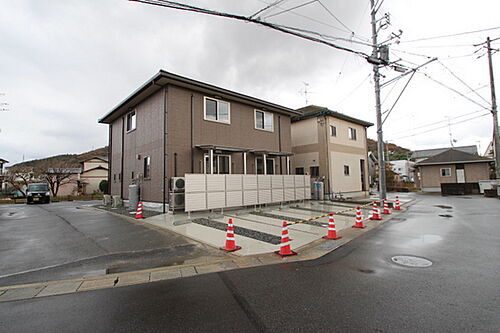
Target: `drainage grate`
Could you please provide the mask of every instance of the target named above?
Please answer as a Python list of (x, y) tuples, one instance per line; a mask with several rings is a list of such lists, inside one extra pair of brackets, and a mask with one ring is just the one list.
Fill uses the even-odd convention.
[[(268, 217), (281, 220), (292, 222), (298, 222), (303, 220), (303, 219), (287, 216), (263, 212), (252, 212), (251, 214), (257, 215), (259, 216)], [(317, 226), (322, 227), (328, 223), (326, 223), (322, 224), (322, 223), (312, 220), (314, 221), (303, 222), (303, 223)]]
[(439, 214), (440, 218), (441, 217), (451, 218), (452, 216), (453, 215), (445, 214)]
[(429, 260), (424, 258), (413, 256), (395, 256), (390, 259), (396, 264), (409, 267), (422, 268), (428, 267), (432, 265), (432, 262)]
[(435, 205), (435, 207), (438, 207), (444, 209), (452, 209), (453, 207), (445, 205)]
[[(281, 237), (242, 227), (234, 226), (235, 234), (262, 241), (275, 245), (279, 245), (281, 241)], [(227, 229), (227, 224), (218, 221), (212, 220), (205, 218), (198, 218), (192, 220), (192, 222), (224, 231), (228, 230)]]

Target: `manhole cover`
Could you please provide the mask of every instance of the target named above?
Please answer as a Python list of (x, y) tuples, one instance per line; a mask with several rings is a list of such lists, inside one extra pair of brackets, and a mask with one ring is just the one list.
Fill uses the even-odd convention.
[(420, 268), (432, 266), (432, 262), (424, 258), (412, 256), (395, 256), (390, 259), (394, 262), (394, 263), (405, 266), (410, 267), (416, 267)]

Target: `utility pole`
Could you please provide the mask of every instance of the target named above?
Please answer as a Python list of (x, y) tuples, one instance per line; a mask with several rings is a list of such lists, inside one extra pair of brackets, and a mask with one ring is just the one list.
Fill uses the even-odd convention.
[[(376, 115), (377, 129), (377, 148), (378, 154), (379, 176), (379, 194), (380, 200), (386, 199), (386, 178), (385, 171), (384, 148), (382, 125), (381, 100), (380, 99), (380, 85), (379, 64), (373, 63), (373, 68), (375, 88)], [(377, 40), (377, 27), (375, 3), (374, 0), (371, 0), (371, 15), (372, 37), (373, 50), (372, 51), (372, 58), (378, 58), (379, 54), (379, 46)]]
[(491, 52), (490, 38), (487, 36), (487, 48), (489, 68), (490, 81), (491, 95), (492, 105), (491, 110), (493, 117), (493, 141), (494, 139), (493, 145), (494, 147), (495, 165), (497, 185), (500, 178), (500, 146), (499, 131), (497, 114), (498, 114), (497, 110), (495, 89), (494, 82), (493, 70)]

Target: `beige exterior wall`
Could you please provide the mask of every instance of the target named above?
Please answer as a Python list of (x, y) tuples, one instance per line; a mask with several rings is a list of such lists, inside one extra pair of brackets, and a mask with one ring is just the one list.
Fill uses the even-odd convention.
[(83, 162), (83, 170), (84, 172), (90, 169), (92, 169), (100, 166), (107, 169), (108, 167), (108, 162), (102, 160), (97, 158), (94, 158)]
[[(329, 192), (336, 192), (349, 193), (355, 196), (366, 195), (369, 186), (367, 156), (366, 127), (329, 116), (325, 124), (325, 117), (316, 117), (292, 123), (292, 150), (295, 155), (292, 159), (292, 170), (298, 167), (304, 167), (305, 173), (309, 174), (309, 166), (320, 166), (320, 176), (318, 180), (325, 182), (325, 189), (330, 188)], [(361, 168), (361, 161), (363, 159), (365, 191), (362, 191)], [(356, 132), (356, 140), (349, 139), (349, 128), (354, 128)], [(336, 126), (336, 136), (331, 136), (330, 125)], [(350, 176), (344, 175), (344, 165), (349, 165)]]
[[(435, 165), (419, 166), (420, 173), (419, 184), (423, 191), (433, 188), (440, 188), (441, 183), (457, 183), (455, 164), (444, 164), (442, 165)], [(489, 163), (467, 163), (469, 164), (464, 164), (465, 182), (470, 183), (474, 183), (480, 180), (489, 180)], [(441, 168), (451, 168), (451, 175), (448, 177), (441, 177)]]
[(104, 169), (94, 169), (96, 170), (84, 171), (80, 176), (80, 181), (84, 182), (85, 184), (84, 190), (83, 194), (92, 194), (96, 192), (100, 192), (99, 185), (102, 180), (107, 180), (108, 175), (108, 171)]
[(291, 129), (291, 139), (292, 147), (307, 145), (313, 144), (317, 144), (318, 142), (317, 118), (308, 119), (294, 123)]

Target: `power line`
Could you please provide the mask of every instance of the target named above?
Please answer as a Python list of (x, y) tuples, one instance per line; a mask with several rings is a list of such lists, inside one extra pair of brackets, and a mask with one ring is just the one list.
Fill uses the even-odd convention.
[(490, 115), (490, 113), (487, 113), (474, 117), (457, 122), (444, 125), (436, 128), (421, 132), (416, 133), (409, 135), (404, 136), (395, 138), (391, 138), (392, 141), (414, 136), (427, 133), (440, 129), (447, 127), (450, 125), (454, 125), (477, 119), (482, 117)]
[(371, 73), (370, 73), (356, 86), (346, 95), (342, 98), (340, 102), (336, 103), (337, 107), (338, 106), (341, 104), (348, 98), (357, 90), (360, 88), (371, 75)]
[(274, 6), (276, 6), (280, 3), (286, 0), (278, 0), (268, 5), (255, 13), (248, 17), (252, 18), (265, 11), (270, 8)]
[(463, 84), (472, 92), (477, 96), (484, 101), (489, 104), (489, 101), (488, 101), (478, 93), (464, 81), (454, 73), (451, 69), (446, 66), (440, 61), (438, 59), (438, 63), (442, 66), (452, 75)]
[(364, 52), (358, 51), (329, 42), (315, 37), (302, 34), (295, 31), (298, 28), (295, 28), (279, 25), (240, 15), (222, 12), (217, 11), (171, 1), (163, 0), (130, 0), (130, 1), (159, 6), (169, 8), (215, 16), (229, 18), (246, 22), (249, 22), (264, 26), (269, 28), (275, 30), (298, 37), (319, 43), (341, 50), (352, 53), (367, 59), (368, 55)]
[(346, 26), (341, 20), (337, 18), (329, 8), (325, 6), (321, 0), (318, 0), (318, 2), (330, 15), (331, 16), (339, 23), (345, 28), (350, 31), (354, 34), (353, 30)]
[(489, 108), (484, 106), (476, 101), (468, 97), (462, 93), (455, 89), (450, 87), (443, 83), (431, 77), (428, 74), (424, 73), (420, 73), (422, 74), (429, 79), (442, 86), (452, 91), (466, 99), (475, 104), (481, 107), (486, 110), (490, 110)]
[(443, 35), (428, 37), (420, 38), (406, 41), (402, 41), (399, 43), (405, 43), (416, 42), (426, 40), (431, 40), (435, 39), (452, 37), (482, 32), (500, 29), (500, 26), (496, 26), (498, 27), (495, 27), (483, 29), (471, 31), (462, 32), (458, 33)]
[(284, 10), (270, 15), (264, 17), (264, 19), (268, 19), (268, 18), (276, 16), (290, 11), (296, 9), (300, 8), (318, 1), (320, 0), (311, 0), (311, 1), (295, 6)]
[[(352, 35), (352, 32), (347, 30), (342, 29), (338, 27), (322, 21), (294, 11), (290, 11), (289, 13), (297, 16), (311, 21), (331, 28), (342, 32), (347, 33)], [(355, 34), (353, 37), (363, 41), (369, 41), (369, 39), (365, 37)], [(262, 0), (256, 0), (264, 4), (268, 4), (266, 1)], [(283, 9), (283, 8), (279, 6), (275, 6), (278, 8)]]
[[(411, 128), (410, 130), (413, 130), (429, 127), (431, 127), (443, 122), (447, 122), (449, 120), (447, 119), (445, 120), (438, 121), (434, 121), (431, 123), (426, 123), (426, 124)], [(475, 111), (463, 114), (458, 116), (448, 118), (451, 120), (460, 118), (474, 114), (476, 114), (480, 112), (484, 112), (483, 108)], [(397, 131), (393, 133), (393, 135), (396, 134), (407, 132), (409, 131), (409, 129), (404, 129), (406, 130)]]

